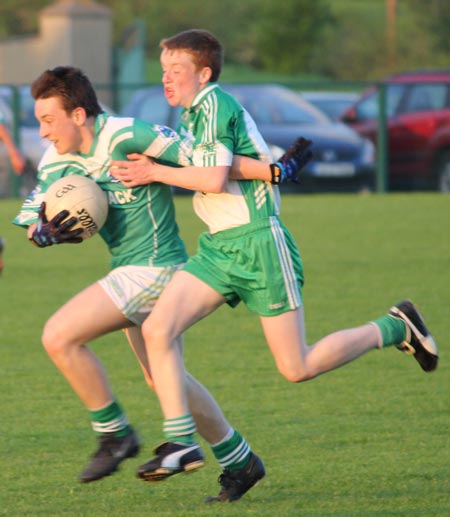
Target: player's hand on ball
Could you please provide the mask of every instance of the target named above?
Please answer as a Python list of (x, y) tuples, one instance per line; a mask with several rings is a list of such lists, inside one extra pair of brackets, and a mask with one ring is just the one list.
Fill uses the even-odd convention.
[(49, 221), (47, 219), (45, 212), (45, 202), (43, 202), (40, 207), (38, 223), (30, 239), (37, 247), (47, 247), (55, 244), (68, 243), (81, 243), (83, 239), (79, 236), (83, 231), (82, 227), (72, 231), (71, 229), (78, 221), (76, 217), (71, 217), (66, 221), (63, 220), (69, 215), (69, 210), (62, 210)]
[(310, 161), (313, 156), (310, 146), (312, 145), (312, 141), (299, 136), (290, 147), (277, 162), (270, 165), (272, 176), (271, 183), (278, 184), (288, 180), (298, 183), (299, 182), (298, 175), (302, 168)]

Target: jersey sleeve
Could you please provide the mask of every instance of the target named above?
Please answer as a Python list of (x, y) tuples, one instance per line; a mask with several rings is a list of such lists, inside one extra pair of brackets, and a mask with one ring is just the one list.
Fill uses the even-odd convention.
[[(213, 166), (231, 166), (234, 155), (241, 155), (270, 163), (270, 153), (254, 121), (249, 114), (234, 97), (219, 88), (214, 88), (201, 103), (195, 124), (196, 133), (192, 151), (194, 165), (202, 167)], [(180, 130), (181, 134), (189, 134), (189, 129), (182, 120)], [(185, 117), (188, 122), (192, 124), (192, 120)]]
[(192, 160), (194, 165), (199, 167), (222, 166), (231, 167), (236, 145), (235, 138), (235, 128), (238, 122), (239, 113), (235, 109), (235, 107), (224, 99), (213, 95), (215, 102), (206, 103), (201, 107), (204, 113), (192, 152)]
[(133, 127), (133, 138), (124, 141), (122, 149), (126, 154), (133, 153), (140, 153), (155, 159), (157, 162), (172, 166), (186, 166), (191, 164), (189, 157), (182, 145), (181, 137), (172, 129), (166, 126), (149, 124), (139, 120), (135, 119)]

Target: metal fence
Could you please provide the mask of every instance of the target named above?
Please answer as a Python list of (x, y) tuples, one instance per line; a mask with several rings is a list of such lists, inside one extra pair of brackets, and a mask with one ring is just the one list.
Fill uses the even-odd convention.
[[(13, 173), (6, 155), (5, 147), (0, 141), (0, 197), (24, 197), (34, 182), (39, 151), (39, 129), (37, 121), (32, 122), (33, 114), (33, 105), (28, 85), (0, 85), (0, 110), (0, 121), (4, 121), (9, 128), (15, 142), (27, 157), (33, 148), (34, 155), (27, 162), (27, 168), (24, 176), (18, 176)], [(386, 87), (385, 83), (379, 83), (379, 114), (377, 144), (376, 190), (381, 193), (387, 191), (388, 165), (386, 109)], [(112, 83), (95, 86), (99, 99), (113, 111), (120, 114), (127, 101), (133, 94), (137, 90), (151, 85), (147, 83), (123, 85)], [(294, 90), (300, 91), (347, 91), (360, 93), (368, 86), (374, 84), (369, 82), (299, 81), (293, 81), (279, 83)], [(9, 114), (2, 114), (2, 108), (6, 103), (9, 107)]]

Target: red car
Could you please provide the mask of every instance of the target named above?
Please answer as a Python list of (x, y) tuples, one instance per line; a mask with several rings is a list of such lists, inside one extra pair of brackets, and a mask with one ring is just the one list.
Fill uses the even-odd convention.
[[(386, 91), (388, 138), (388, 189), (395, 190), (432, 189), (446, 192), (450, 192), (450, 71), (419, 71), (397, 74), (385, 79)], [(363, 93), (359, 100), (344, 112), (340, 120), (348, 124), (360, 134), (369, 138), (376, 144), (377, 140), (379, 86), (373, 86)]]

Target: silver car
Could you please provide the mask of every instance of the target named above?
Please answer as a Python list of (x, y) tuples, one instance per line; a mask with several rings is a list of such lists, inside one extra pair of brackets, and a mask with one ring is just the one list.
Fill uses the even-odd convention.
[[(22, 196), (26, 195), (36, 182), (36, 174), (37, 166), (44, 151), (49, 143), (39, 137), (39, 124), (34, 115), (34, 101), (32, 97), (28, 86), (21, 86), (18, 88), (19, 98), (19, 146), (26, 161), (26, 167), (24, 172), (17, 183), (20, 183), (19, 192), (16, 192), (17, 188), (13, 183), (8, 154), (5, 146), (0, 142), (0, 197), (4, 197), (10, 195), (19, 193)], [(14, 122), (13, 101), (14, 91), (12, 87), (6, 86), (0, 86), (0, 119), (6, 126), (13, 136)]]

